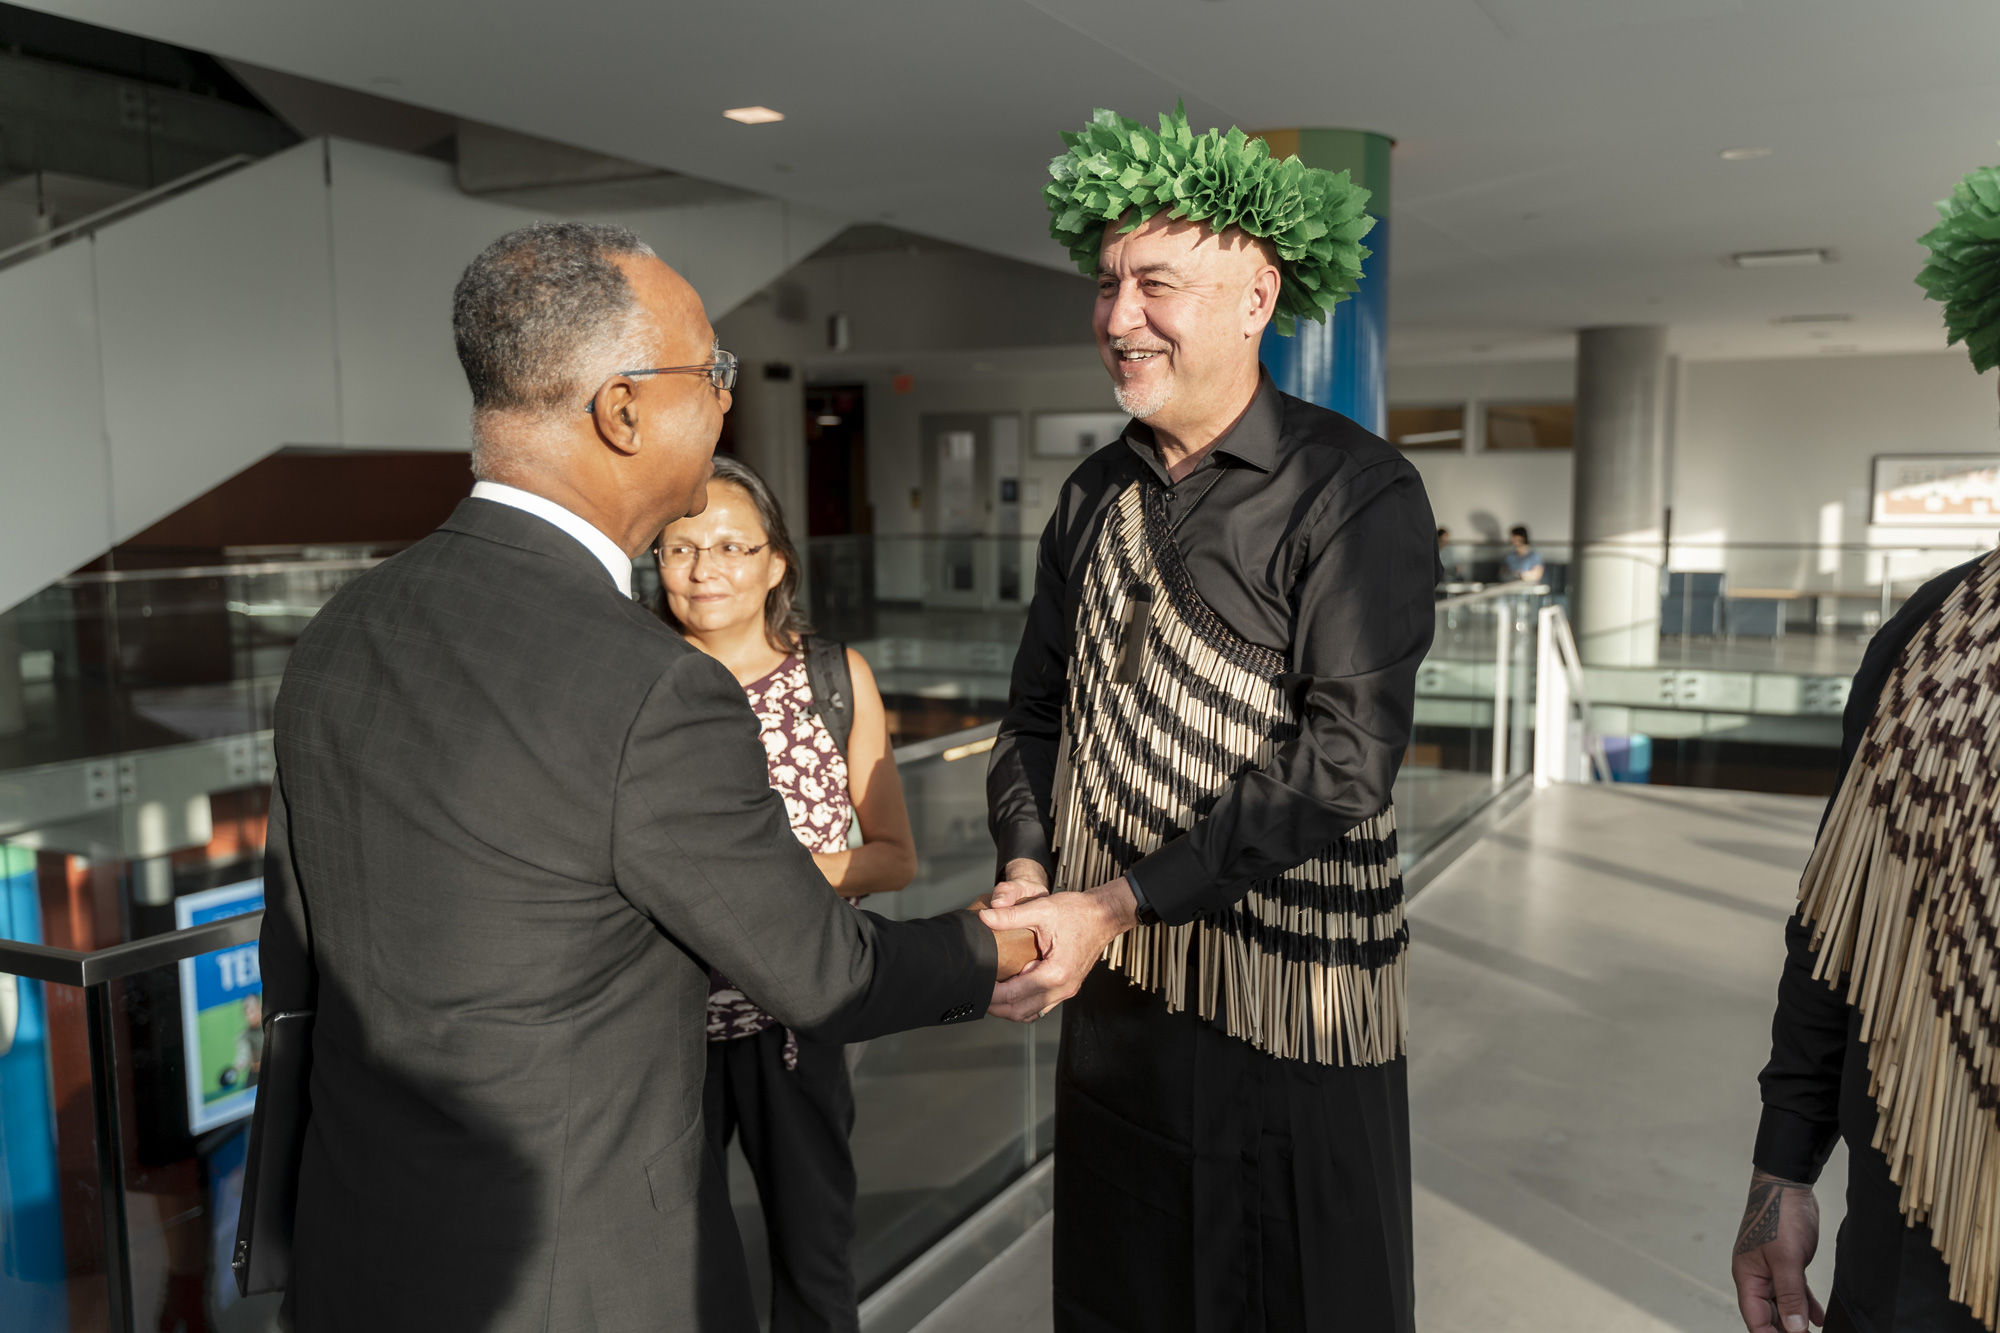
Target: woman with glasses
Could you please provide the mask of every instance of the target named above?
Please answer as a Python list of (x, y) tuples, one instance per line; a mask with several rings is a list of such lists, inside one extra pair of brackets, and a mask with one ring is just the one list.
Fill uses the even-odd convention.
[[(795, 601), (800, 565), (781, 510), (768, 485), (746, 464), (718, 455), (703, 512), (668, 526), (655, 548), (663, 588), (662, 619), (736, 675), (760, 721), (772, 785), (785, 799), (793, 832), (813, 855), (832, 889), (850, 900), (907, 886), (916, 869), (913, 835), (890, 748), (884, 705), (867, 663), (851, 649), (813, 637)], [(771, 1333), (858, 1329), (856, 1287), (848, 1256), (854, 1236), (855, 1176), (848, 1144), (855, 1108), (843, 1047), (799, 1037), (762, 1011), (720, 974), (712, 972), (708, 1009), (707, 1132), (719, 1168), (731, 1136), (739, 1132), (763, 1204), (772, 1271)]]

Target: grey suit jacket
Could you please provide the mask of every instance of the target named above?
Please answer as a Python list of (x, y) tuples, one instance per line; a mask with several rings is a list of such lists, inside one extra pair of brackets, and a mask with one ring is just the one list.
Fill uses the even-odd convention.
[(968, 913), (898, 924), (843, 905), (790, 832), (742, 690), (727, 672), (622, 596), (582, 546), (538, 517), (469, 498), (438, 532), (342, 589), (310, 624), (291, 657), (278, 701), (262, 957), (267, 1011), (316, 1007), (311, 1121), (301, 1171), (291, 1309), (299, 1333), (411, 1330), (662, 1330), (736, 1325), (747, 1302), (737, 1244), (727, 1208), (699, 1208), (707, 967), (713, 964), (788, 1026), (842, 1041), (981, 1015), (991, 995), (996, 959), (991, 935)]

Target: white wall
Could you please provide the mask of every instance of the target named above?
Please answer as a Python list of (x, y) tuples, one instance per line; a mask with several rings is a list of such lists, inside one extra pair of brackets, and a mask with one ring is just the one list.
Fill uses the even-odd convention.
[(66, 572), (111, 545), (110, 469), (99, 361), (92, 256), (88, 248), (77, 244), (0, 273), (0, 311), (33, 310), (34, 321), (0, 315), (0, 549), (30, 554), (27, 573), (15, 578), (16, 554), (0, 567), (0, 608), (50, 581), (35, 570)]
[[(101, 232), (93, 243), (106, 429), (110, 440), (113, 542), (131, 535), (283, 444), (340, 442), (332, 288), (328, 271), (329, 225), (321, 145), (308, 143)], [(7, 309), (5, 318), (33, 320), (37, 311)]]
[(1077, 370), (947, 378), (918, 375), (909, 395), (894, 395), (888, 377), (868, 377), (870, 491), (877, 533), (914, 534), (924, 531), (924, 512), (911, 505), (910, 492), (922, 486), (921, 421), (926, 414), (1018, 414), (1021, 421), (1022, 533), (1038, 535), (1053, 513), (1061, 484), (1082, 460), (1074, 458), (1038, 458), (1033, 455), (1033, 424), (1037, 413), (1117, 411), (1109, 380), (1092, 347), (1076, 349)]
[(1568, 360), (1427, 365), (1390, 368), (1388, 397), (1392, 407), (1465, 404), (1470, 435), (1462, 449), (1412, 449), (1408, 455), (1421, 473), (1439, 525), (1451, 529), (1455, 541), (1500, 540), (1511, 526), (1526, 525), (1538, 542), (1567, 542), (1572, 522), (1572, 463), (1569, 451), (1484, 451), (1478, 435), (1482, 404), (1514, 402), (1568, 402), (1574, 397), (1574, 362)]
[[(1923, 354), (1681, 362), (1673, 435), (1671, 497), (1676, 541), (1816, 544), (1832, 538), (1850, 544), (1929, 543), (1989, 540), (1991, 533), (1941, 538), (1936, 532), (1871, 530), (1866, 522), (1872, 456), (1888, 453), (2000, 453), (2000, 427), (1996, 427), (1996, 373), (1976, 377), (1961, 350)], [(1540, 541), (1567, 541), (1570, 526), (1571, 462), (1568, 453), (1481, 452), (1473, 440), (1468, 451), (1415, 450), (1409, 454), (1424, 476), (1440, 522), (1462, 538), (1480, 530), (1490, 516), (1501, 528), (1525, 522)], [(1566, 401), (1574, 394), (1572, 362), (1432, 365), (1391, 370), (1390, 401), (1395, 406), (1490, 401)], [(1774, 555), (1768, 579), (1790, 579), (1795, 574)], [(1677, 553), (1676, 564), (1702, 565), (1694, 552)]]
[[(284, 445), (465, 449), (470, 400), (450, 339), (450, 292), (466, 263), (488, 241), (536, 215), (459, 192), (447, 164), (341, 141), (315, 139), (0, 273), (0, 611), (9, 607)], [(717, 319), (840, 231), (844, 220), (768, 199), (706, 204), (605, 217), (628, 224), (687, 276)]]
[(1422, 476), (1439, 526), (1450, 528), (1454, 542), (1501, 541), (1512, 526), (1526, 525), (1537, 542), (1562, 543), (1569, 541), (1572, 518), (1572, 454), (1567, 450), (1487, 452), (1474, 454), (1414, 449), (1408, 455)]
[(1574, 392), (1574, 363), (1573, 359), (1391, 366), (1388, 376), (1388, 396), (1392, 405), (1450, 404), (1470, 400), (1501, 402), (1569, 402)]
[(1865, 541), (1871, 457), (1887, 453), (2000, 453), (2000, 429), (1996, 429), (1996, 373), (1976, 376), (1962, 350), (1935, 353), (1685, 364), (1674, 460), (1674, 525), (1677, 538), (1712, 533), (1730, 541), (1815, 543), (1821, 540), (1821, 513), (1828, 505), (1841, 506), (1843, 541)]

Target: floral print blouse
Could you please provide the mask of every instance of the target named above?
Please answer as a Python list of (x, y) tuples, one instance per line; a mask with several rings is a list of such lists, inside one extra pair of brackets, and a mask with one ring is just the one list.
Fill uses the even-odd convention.
[[(846, 759), (816, 712), (803, 658), (793, 654), (766, 676), (743, 687), (759, 720), (771, 784), (785, 802), (792, 832), (809, 852), (830, 853), (848, 849), (852, 810)], [(710, 1042), (751, 1036), (777, 1025), (778, 1020), (759, 1008), (721, 974), (712, 971), (706, 1030)], [(785, 1067), (796, 1067), (796, 1039), (787, 1033)]]

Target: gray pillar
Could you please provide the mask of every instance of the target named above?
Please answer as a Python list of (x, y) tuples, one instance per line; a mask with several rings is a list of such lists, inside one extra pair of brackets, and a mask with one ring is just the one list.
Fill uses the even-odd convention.
[[(807, 500), (807, 449), (803, 377), (800, 368), (789, 363), (771, 362), (746, 365), (733, 395), (732, 414), (736, 415), (735, 442), (738, 457), (757, 471), (771, 487), (783, 510), (794, 542), (804, 556), (808, 527)], [(801, 602), (810, 605), (804, 593), (808, 569), (801, 569)]]
[(1579, 332), (1575, 410), (1573, 544), (1571, 606), (1580, 653), (1587, 664), (1651, 666), (1657, 663), (1664, 506), (1663, 440), (1668, 388), (1667, 330), (1660, 325), (1589, 328)]

